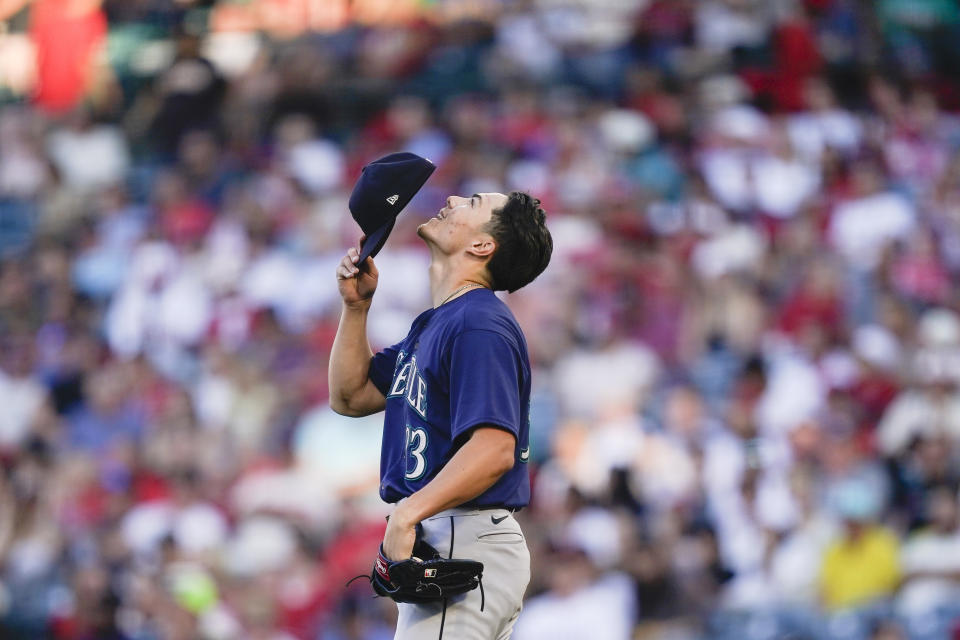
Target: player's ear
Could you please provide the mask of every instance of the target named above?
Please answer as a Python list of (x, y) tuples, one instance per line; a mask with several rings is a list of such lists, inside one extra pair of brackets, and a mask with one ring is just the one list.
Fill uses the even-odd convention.
[(473, 242), (467, 247), (467, 252), (479, 258), (486, 258), (492, 255), (492, 254), (496, 248), (496, 244), (491, 235), (483, 234), (473, 240)]

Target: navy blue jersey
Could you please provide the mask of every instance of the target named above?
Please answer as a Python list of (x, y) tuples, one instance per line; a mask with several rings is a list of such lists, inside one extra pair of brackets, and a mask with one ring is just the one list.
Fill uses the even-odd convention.
[(509, 308), (489, 289), (475, 289), (416, 317), (405, 340), (372, 356), (369, 377), (386, 398), (382, 445), (380, 495), (386, 502), (396, 502), (428, 484), (463, 444), (475, 426), (489, 425), (507, 430), (516, 437), (515, 466), (467, 506), (501, 506), (519, 508), (528, 504), (530, 491), (526, 462), (529, 457), (530, 366), (525, 339)]

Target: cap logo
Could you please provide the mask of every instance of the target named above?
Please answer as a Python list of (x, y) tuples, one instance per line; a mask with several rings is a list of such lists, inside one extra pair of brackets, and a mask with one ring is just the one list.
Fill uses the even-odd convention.
[(395, 205), (399, 198), (399, 194), (395, 194), (385, 199), (390, 205)]
[(434, 568), (424, 569), (424, 577), (427, 578), (432, 578), (436, 577), (437, 571), (438, 570)]

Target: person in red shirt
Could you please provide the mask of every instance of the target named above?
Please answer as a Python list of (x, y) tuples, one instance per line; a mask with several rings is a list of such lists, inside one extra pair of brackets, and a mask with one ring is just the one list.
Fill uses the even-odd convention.
[(72, 109), (87, 95), (95, 80), (97, 64), (105, 44), (107, 31), (107, 19), (101, 7), (101, 0), (35, 0), (31, 9), (30, 22), (30, 35), (37, 48), (37, 86), (33, 101), (47, 111), (58, 113)]

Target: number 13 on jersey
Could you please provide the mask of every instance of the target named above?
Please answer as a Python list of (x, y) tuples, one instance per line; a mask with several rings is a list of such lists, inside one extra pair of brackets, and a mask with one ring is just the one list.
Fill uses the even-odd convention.
[(422, 477), (426, 470), (426, 461), (423, 455), (428, 443), (427, 431), (422, 428), (413, 428), (407, 424), (406, 429), (406, 450), (408, 455), (406, 466), (405, 478), (409, 480), (416, 480)]

